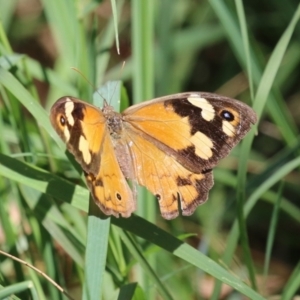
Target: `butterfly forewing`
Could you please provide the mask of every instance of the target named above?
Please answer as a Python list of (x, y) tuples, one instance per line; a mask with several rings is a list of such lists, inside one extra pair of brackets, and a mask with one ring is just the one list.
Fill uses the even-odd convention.
[(197, 172), (213, 168), (220, 159), (226, 156), (229, 152), (245, 135), (256, 121), (256, 115), (250, 107), (236, 100), (214, 94), (206, 93), (195, 93), (189, 93), (177, 94), (156, 99), (144, 103), (140, 106), (135, 106), (131, 107), (124, 112), (124, 120), (130, 123), (132, 127), (144, 134), (145, 139), (151, 140), (156, 146), (170, 155), (176, 157), (177, 161), (190, 170)]

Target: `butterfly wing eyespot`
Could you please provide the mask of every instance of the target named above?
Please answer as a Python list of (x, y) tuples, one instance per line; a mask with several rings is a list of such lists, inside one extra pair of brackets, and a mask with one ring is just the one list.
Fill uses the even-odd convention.
[(232, 121), (236, 118), (234, 118), (234, 113), (233, 115), (230, 111), (226, 110), (222, 110), (220, 116), (221, 114), (221, 117), (227, 121), (231, 122)]
[(60, 125), (64, 127), (66, 124), (66, 120), (64, 116), (62, 115), (59, 116), (59, 121)]

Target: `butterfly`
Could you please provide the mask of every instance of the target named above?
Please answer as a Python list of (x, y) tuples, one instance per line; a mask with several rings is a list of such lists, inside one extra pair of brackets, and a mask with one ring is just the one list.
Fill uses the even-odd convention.
[(162, 216), (166, 219), (172, 219), (178, 216), (180, 212), (185, 216), (191, 215), (199, 205), (207, 200), (209, 191), (213, 185), (213, 179), (212, 168), (223, 158), (228, 155), (231, 150), (246, 134), (257, 121), (257, 117), (253, 109), (243, 103), (236, 100), (215, 94), (202, 92), (186, 92), (153, 99), (130, 107), (121, 113), (116, 112), (105, 100), (102, 109), (70, 96), (61, 97), (51, 108), (50, 117), (51, 123), (58, 134), (66, 144), (68, 150), (72, 153), (83, 169), (87, 184), (95, 202), (106, 215), (129, 217), (136, 208), (136, 194), (128, 184), (127, 179), (134, 183), (144, 186), (157, 197)]

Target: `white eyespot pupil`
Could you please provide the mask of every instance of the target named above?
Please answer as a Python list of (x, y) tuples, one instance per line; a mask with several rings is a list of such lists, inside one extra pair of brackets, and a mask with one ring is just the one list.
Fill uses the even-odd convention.
[(64, 116), (60, 116), (60, 124), (63, 126), (65, 126), (66, 122)]
[(223, 112), (222, 110), (221, 116), (226, 120), (230, 122), (234, 120), (234, 116), (231, 112), (224, 110)]

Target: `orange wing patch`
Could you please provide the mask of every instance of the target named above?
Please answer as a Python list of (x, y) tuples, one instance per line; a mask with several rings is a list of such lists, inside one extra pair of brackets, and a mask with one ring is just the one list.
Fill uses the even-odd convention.
[(95, 175), (92, 173), (86, 173), (86, 179), (90, 190), (96, 203), (106, 215), (113, 215), (117, 217), (120, 215), (123, 217), (129, 217), (136, 208), (136, 202), (121, 170), (115, 155), (114, 149), (109, 136), (106, 134), (103, 141), (100, 156), (101, 154), (101, 159), (99, 173)]
[(213, 180), (211, 171), (204, 173), (194, 173), (185, 168), (172, 157), (168, 155), (159, 149), (152, 143), (148, 141), (133, 131), (128, 131), (126, 138), (130, 148), (131, 157), (135, 168), (135, 177), (139, 184), (144, 186), (158, 198), (162, 216), (167, 219), (172, 219), (179, 215), (180, 209), (183, 215), (191, 215), (199, 204), (203, 203), (207, 200), (208, 192), (213, 184)]
[(159, 102), (148, 106), (145, 106), (133, 113), (130, 110), (130, 114), (124, 116), (124, 121), (129, 122), (132, 126), (146, 134), (151, 135), (151, 137), (157, 138), (156, 146), (163, 148), (165, 144), (170, 150), (179, 151), (187, 149), (188, 147), (195, 146), (196, 155), (205, 160), (207, 160), (213, 155), (212, 150), (214, 146), (212, 140), (205, 134), (199, 131), (194, 134), (191, 134), (191, 126), (188, 117), (182, 117), (175, 113), (173, 107), (170, 105), (165, 106), (163, 102)]

